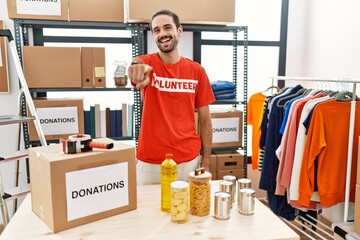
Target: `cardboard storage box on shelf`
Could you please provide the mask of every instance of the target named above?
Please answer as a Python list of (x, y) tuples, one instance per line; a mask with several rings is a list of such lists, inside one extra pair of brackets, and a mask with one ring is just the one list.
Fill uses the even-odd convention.
[[(83, 99), (57, 99), (43, 98), (39, 98), (34, 100), (34, 104), (40, 123), (42, 129), (44, 133), (46, 140), (59, 140), (60, 138), (67, 139), (69, 135), (72, 135), (80, 133), (84, 133), (84, 116)], [(39, 141), (39, 137), (38, 137), (34, 123), (30, 121), (29, 128), (29, 137), (30, 141)]]
[(66, 154), (62, 153), (60, 144), (30, 148), (29, 153), (32, 211), (54, 232), (58, 232), (132, 210), (137, 209), (136, 178), (135, 147), (105, 138), (95, 140), (109, 143), (114, 141), (114, 148), (109, 150), (105, 149), (94, 149), (88, 152), (73, 154)]
[(68, 0), (44, 1), (27, 1), (11, 0), (7, 0), (8, 16), (12, 19), (27, 19), (50, 20), (68, 20)]
[(24, 46), (23, 50), (24, 74), (29, 88), (81, 88), (81, 56), (80, 47), (54, 47), (32, 46)]
[[(0, 40), (0, 93), (10, 93), (9, 82), (8, 68), (7, 59), (7, 52), (6, 45), (7, 39), (3, 37), (1, 37)], [(4, 22), (5, 21), (0, 20), (0, 30), (5, 29)]]
[(69, 17), (70, 21), (85, 21), (108, 22), (118, 22), (122, 23), (125, 22), (124, 0), (108, 0), (104, 1), (94, 0), (69, 0)]
[(232, 152), (230, 153), (217, 153), (217, 170), (231, 170), (244, 169), (244, 156), (238, 152)]
[(359, 235), (360, 233), (360, 184), (356, 184), (356, 195), (355, 200), (354, 217), (354, 229)]
[(105, 64), (105, 48), (81, 47), (81, 59), (82, 87), (106, 87)]
[(213, 136), (212, 137), (212, 148), (222, 147), (226, 147), (237, 148), (242, 146), (243, 115), (242, 111), (234, 109), (233, 110), (217, 111), (211, 111), (212, 129)]
[(244, 177), (244, 156), (238, 152), (232, 152), (228, 153), (218, 153), (216, 154), (217, 158), (217, 175), (218, 179), (222, 179), (224, 175), (233, 175), (237, 178), (241, 178)]
[(203, 24), (226, 25), (235, 21), (235, 0), (195, 0), (197, 1), (185, 0), (180, 1), (176, 0), (169, 0), (165, 1), (157, 0), (128, 0), (128, 22), (149, 23), (153, 14), (162, 9), (168, 9), (174, 12), (179, 16), (181, 23), (194, 24)]

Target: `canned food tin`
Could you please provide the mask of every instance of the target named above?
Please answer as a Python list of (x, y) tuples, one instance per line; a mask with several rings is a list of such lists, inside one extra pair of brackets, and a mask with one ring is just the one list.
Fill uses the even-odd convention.
[(230, 206), (232, 207), (233, 190), (232, 192), (233, 185), (232, 182), (224, 180), (221, 180), (219, 183), (219, 191), (228, 192), (230, 194), (231, 202)]
[(217, 192), (215, 192), (214, 197), (215, 197), (214, 204), (215, 205), (214, 212), (214, 217), (221, 220), (225, 220), (230, 218), (231, 199), (231, 195), (229, 192), (219, 191)]
[(246, 178), (241, 178), (237, 180), (238, 182), (238, 190), (242, 189), (243, 188), (251, 188), (251, 180)]
[(242, 188), (244, 189), (240, 189), (238, 193), (238, 210), (241, 214), (246, 215), (250, 215), (254, 214), (255, 196), (255, 190), (250, 188)]
[(235, 202), (236, 190), (237, 190), (236, 177), (232, 175), (225, 175), (224, 177), (223, 175), (223, 180), (232, 182), (232, 190), (231, 195), (233, 204)]

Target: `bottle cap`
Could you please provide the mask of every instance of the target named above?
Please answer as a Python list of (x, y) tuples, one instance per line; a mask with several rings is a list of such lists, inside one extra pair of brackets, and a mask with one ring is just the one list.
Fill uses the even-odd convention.
[(174, 155), (170, 153), (166, 153), (165, 156), (165, 158), (172, 158), (173, 156)]

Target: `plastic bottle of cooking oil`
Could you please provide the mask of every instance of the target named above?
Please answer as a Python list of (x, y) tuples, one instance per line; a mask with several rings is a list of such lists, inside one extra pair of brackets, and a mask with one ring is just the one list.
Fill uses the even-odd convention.
[(166, 154), (165, 155), (165, 160), (162, 162), (160, 171), (161, 183), (161, 210), (164, 212), (170, 212), (171, 210), (171, 183), (177, 180), (177, 166), (176, 162), (172, 159), (173, 155), (169, 153), (168, 153)]

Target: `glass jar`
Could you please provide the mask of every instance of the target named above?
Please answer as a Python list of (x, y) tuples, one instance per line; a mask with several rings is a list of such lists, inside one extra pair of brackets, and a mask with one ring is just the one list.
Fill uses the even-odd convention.
[(188, 182), (182, 181), (175, 181), (171, 183), (171, 219), (173, 222), (180, 223), (185, 223), (188, 219), (188, 215), (189, 211), (188, 210), (188, 190), (189, 186)]
[(210, 204), (211, 186), (210, 182), (212, 175), (203, 168), (199, 168), (194, 171), (189, 173), (190, 183), (190, 214), (197, 216), (205, 216), (210, 214), (210, 209), (211, 205)]
[(127, 63), (124, 61), (115, 61), (116, 67), (116, 68), (114, 72), (114, 82), (116, 87), (124, 87), (126, 86), (128, 81), (127, 77), (126, 72)]

